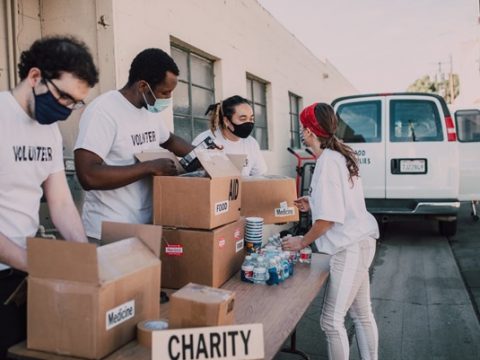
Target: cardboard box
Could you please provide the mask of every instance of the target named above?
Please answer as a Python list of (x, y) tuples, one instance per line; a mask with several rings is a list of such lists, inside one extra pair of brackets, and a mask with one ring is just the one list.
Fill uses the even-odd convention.
[(294, 206), (294, 202), (297, 198), (296, 184), (294, 179), (283, 176), (271, 175), (266, 176), (246, 177), (241, 178), (242, 195), (241, 204), (241, 215), (246, 217), (253, 216), (264, 217), (264, 224), (280, 224), (299, 220), (299, 216), (298, 209)]
[(162, 287), (177, 289), (191, 282), (216, 287), (220, 287), (240, 269), (245, 256), (244, 241), (245, 220), (241, 218), (234, 222), (212, 230), (172, 229), (164, 228), (164, 237), (161, 250), (162, 270)]
[(170, 296), (169, 322), (169, 328), (172, 329), (211, 326), (233, 325), (235, 320), (234, 313), (234, 305), (235, 293), (225, 290), (213, 288), (192, 283), (190, 283)]
[[(226, 154), (221, 151), (203, 149), (196, 151), (197, 157), (209, 177), (154, 176), (153, 181), (153, 223), (159, 225), (182, 228), (211, 229), (237, 220), (240, 216), (240, 172)], [(153, 153), (140, 153), (135, 156), (141, 161), (150, 160), (156, 156), (165, 157), (160, 151)]]
[(183, 168), (178, 159), (173, 153), (167, 150), (159, 149), (160, 150), (151, 151), (147, 151), (135, 154), (135, 157), (141, 162), (149, 161), (163, 158), (170, 159), (174, 162), (176, 169), (178, 174), (184, 174), (185, 172), (184, 168)]
[[(94, 359), (99, 359), (114, 351), (135, 338), (136, 334), (136, 324), (141, 321), (159, 317), (160, 273), (161, 265), (157, 255), (152, 252), (149, 247), (137, 238), (129, 238), (97, 248), (94, 244), (77, 243), (36, 238), (30, 238), (27, 243), (29, 271), (28, 284), (28, 315), (27, 348), (65, 355)], [(161, 235), (161, 228), (157, 226), (157, 233), (145, 240), (158, 249)]]

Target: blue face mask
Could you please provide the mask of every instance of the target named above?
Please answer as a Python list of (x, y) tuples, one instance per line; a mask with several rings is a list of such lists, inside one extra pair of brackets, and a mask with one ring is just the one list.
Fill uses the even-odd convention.
[(37, 95), (32, 87), (32, 90), (34, 95), (35, 107), (35, 118), (40, 124), (44, 125), (48, 125), (56, 122), (57, 121), (62, 121), (66, 119), (71, 115), (72, 109), (66, 107), (58, 102), (56, 98), (53, 95), (50, 90), (43, 94)]
[(160, 99), (156, 98), (155, 95), (149, 85), (147, 84), (148, 88), (152, 95), (155, 99), (154, 105), (150, 105), (147, 101), (144, 93), (142, 93), (142, 95), (144, 99), (148, 111), (154, 113), (158, 113), (163, 111), (167, 108), (172, 104), (172, 98)]

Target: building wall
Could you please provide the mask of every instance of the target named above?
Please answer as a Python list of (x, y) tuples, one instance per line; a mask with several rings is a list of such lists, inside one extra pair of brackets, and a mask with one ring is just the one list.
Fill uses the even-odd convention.
[[(269, 149), (263, 152), (271, 173), (288, 174), (294, 176), (294, 158), (285, 150), (290, 143), (289, 91), (301, 97), (304, 106), (316, 101), (329, 102), (339, 96), (356, 93), (352, 85), (331, 64), (320, 61), (264, 9), (254, 0), (136, 0), (18, 0), (19, 6), (29, 10), (20, 15), (24, 24), (22, 39), (18, 44), (19, 50), (27, 48), (33, 39), (46, 35), (70, 33), (84, 40), (91, 49), (100, 70), (100, 83), (91, 94), (91, 98), (107, 90), (123, 86), (127, 80), (130, 63), (137, 53), (147, 47), (159, 47), (169, 52), (172, 42), (190, 48), (215, 60), (215, 96), (217, 100), (236, 94), (246, 96), (246, 74), (251, 74), (267, 82), (267, 106)], [(61, 127), (65, 142), (65, 154), (70, 157), (77, 132), (79, 112), (78, 112)], [(0, 90), (5, 88), (0, 69)], [(0, 26), (4, 26), (5, 17), (1, 17)], [(173, 122), (167, 125), (173, 130)], [(4, 39), (0, 37), (0, 48)], [(0, 68), (4, 59), (0, 58)]]

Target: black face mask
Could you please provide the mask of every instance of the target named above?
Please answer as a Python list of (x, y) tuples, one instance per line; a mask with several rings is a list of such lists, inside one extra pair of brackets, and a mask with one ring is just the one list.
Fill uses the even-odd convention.
[(232, 123), (231, 123), (234, 128), (234, 130), (233, 131), (229, 129), (233, 134), (241, 138), (247, 138), (251, 133), (254, 127), (254, 123), (252, 122), (247, 122), (239, 125)]
[(43, 125), (49, 125), (57, 121), (61, 121), (66, 120), (71, 113), (72, 109), (66, 107), (58, 102), (56, 98), (53, 95), (50, 90), (43, 94), (37, 95), (32, 87), (35, 100), (35, 117), (38, 122)]

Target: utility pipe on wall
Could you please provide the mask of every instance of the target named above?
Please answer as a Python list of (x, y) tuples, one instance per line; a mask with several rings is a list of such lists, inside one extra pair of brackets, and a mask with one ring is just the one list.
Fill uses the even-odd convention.
[(9, 86), (10, 89), (12, 89), (16, 86), (17, 82), (16, 68), (17, 56), (17, 49), (18, 49), (16, 37), (17, 33), (18, 4), (18, 0), (6, 0), (6, 9), (5, 16), (6, 14), (7, 32), (7, 54), (8, 56), (7, 63)]

